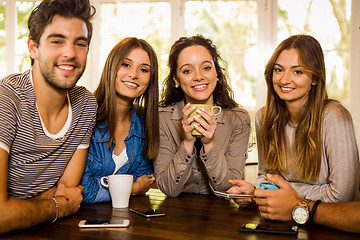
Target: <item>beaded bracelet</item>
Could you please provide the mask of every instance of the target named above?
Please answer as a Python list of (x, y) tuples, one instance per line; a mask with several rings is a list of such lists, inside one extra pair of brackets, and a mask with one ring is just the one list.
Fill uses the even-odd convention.
[(68, 216), (70, 212), (70, 205), (69, 198), (63, 195), (57, 195), (54, 197), (64, 197), (66, 199), (67, 203), (67, 211), (66, 216)]
[(59, 206), (57, 200), (54, 198), (50, 198), (55, 202), (56, 210), (56, 214), (55, 218), (50, 222), (54, 223), (58, 218), (59, 212)]

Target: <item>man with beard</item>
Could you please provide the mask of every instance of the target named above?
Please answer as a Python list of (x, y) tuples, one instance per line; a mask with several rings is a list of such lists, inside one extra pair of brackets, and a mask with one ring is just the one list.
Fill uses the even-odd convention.
[(76, 212), (81, 205), (83, 186), (78, 186), (83, 172), (92, 129), (95, 123), (97, 106), (96, 101), (92, 94), (83, 87), (75, 86), (85, 69), (90, 40), (92, 35), (92, 25), (90, 21), (96, 11), (88, 0), (45, 0), (31, 12), (28, 22), (29, 34), (28, 47), (31, 59), (32, 69), (20, 74), (11, 74), (0, 81), (0, 234), (11, 231), (27, 228), (44, 222), (56, 220)]

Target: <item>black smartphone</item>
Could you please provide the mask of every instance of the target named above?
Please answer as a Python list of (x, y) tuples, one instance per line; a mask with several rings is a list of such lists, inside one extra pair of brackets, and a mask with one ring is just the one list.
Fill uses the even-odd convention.
[(283, 224), (266, 224), (250, 223), (246, 223), (242, 225), (241, 225), (238, 231), (245, 232), (262, 233), (277, 234), (296, 235), (297, 235), (298, 231), (298, 226), (287, 225)]
[(145, 211), (142, 211), (130, 208), (129, 210), (132, 212), (133, 212), (147, 218), (156, 217), (165, 216), (165, 213), (161, 212), (162, 211), (156, 210), (151, 208)]

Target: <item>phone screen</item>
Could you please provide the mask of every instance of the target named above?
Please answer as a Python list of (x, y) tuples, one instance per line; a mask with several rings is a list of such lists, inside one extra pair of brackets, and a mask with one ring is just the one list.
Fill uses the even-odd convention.
[(162, 211), (156, 210), (151, 208), (145, 211), (142, 211), (130, 208), (129, 210), (132, 212), (133, 212), (140, 215), (148, 218), (152, 217), (156, 217), (165, 216), (165, 213), (161, 212)]
[(298, 226), (294, 226), (285, 224), (261, 224), (251, 223), (247, 223), (242, 225), (239, 229), (239, 231), (244, 232), (264, 233), (281, 234), (296, 235), (298, 232)]

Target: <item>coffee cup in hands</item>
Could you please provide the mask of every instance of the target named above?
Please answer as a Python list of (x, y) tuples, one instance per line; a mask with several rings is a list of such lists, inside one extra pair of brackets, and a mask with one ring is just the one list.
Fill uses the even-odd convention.
[[(197, 110), (201, 110), (201, 108), (206, 109), (210, 111), (215, 115), (219, 115), (220, 114), (222, 109), (221, 108), (220, 106), (214, 106), (206, 104), (191, 104), (191, 107), (194, 107), (195, 105), (196, 109), (188, 116), (191, 117), (198, 115)], [(198, 130), (194, 129), (192, 131), (192, 135), (195, 136), (200, 136), (202, 135)], [(196, 121), (194, 121), (191, 123), (192, 125), (196, 123)], [(200, 118), (205, 121), (207, 121), (203, 118)]]
[(115, 208), (124, 208), (128, 207), (129, 203), (129, 199), (131, 194), (133, 182), (133, 175), (119, 174), (117, 175), (112, 175), (106, 176), (101, 178), (101, 182), (102, 186), (107, 187), (109, 190), (112, 202), (112, 207)]

